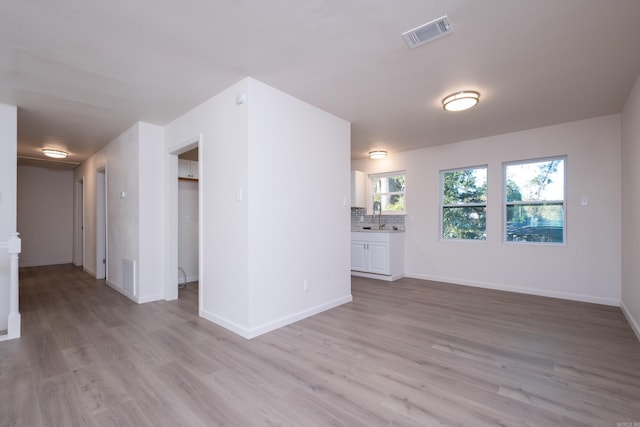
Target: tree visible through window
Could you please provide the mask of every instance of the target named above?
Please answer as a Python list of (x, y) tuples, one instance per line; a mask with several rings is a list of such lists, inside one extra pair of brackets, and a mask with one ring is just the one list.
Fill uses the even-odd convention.
[(441, 172), (442, 194), (442, 231), (441, 235), (443, 239), (455, 239), (486, 240), (487, 177), (487, 166), (466, 169), (446, 171)]
[(547, 159), (505, 164), (505, 241), (516, 242), (564, 243), (565, 205), (565, 158), (560, 158)]
[(403, 172), (397, 172), (382, 174), (371, 175), (372, 193), (372, 203), (376, 202), (380, 202), (382, 212), (394, 214), (404, 214), (405, 210), (405, 173)]

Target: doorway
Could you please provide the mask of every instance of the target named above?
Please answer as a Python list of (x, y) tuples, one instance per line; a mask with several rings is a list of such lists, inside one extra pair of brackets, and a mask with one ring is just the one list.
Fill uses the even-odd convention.
[(75, 218), (74, 225), (74, 241), (73, 264), (78, 267), (85, 266), (84, 251), (85, 240), (84, 231), (84, 216), (85, 212), (84, 205), (85, 196), (84, 191), (84, 177), (83, 177), (75, 183), (75, 201), (74, 214)]
[(167, 228), (166, 241), (166, 265), (165, 300), (179, 299), (193, 301), (193, 309), (200, 313), (202, 296), (202, 264), (201, 255), (202, 217), (201, 213), (202, 205), (202, 168), (199, 160), (202, 153), (201, 136), (197, 136), (184, 141), (180, 147), (167, 154), (166, 207)]
[(108, 279), (107, 274), (107, 201), (106, 197), (107, 193), (107, 178), (106, 169), (99, 169), (96, 175), (96, 279)]
[(199, 274), (199, 189), (198, 163), (198, 146), (178, 155), (178, 260), (178, 299), (195, 299), (195, 305), (197, 305)]

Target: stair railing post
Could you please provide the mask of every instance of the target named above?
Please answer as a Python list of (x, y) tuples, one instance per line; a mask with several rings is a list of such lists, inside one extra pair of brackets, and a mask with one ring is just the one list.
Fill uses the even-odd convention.
[(9, 295), (10, 299), (9, 304), (9, 308), (7, 334), (7, 338), (10, 339), (19, 338), (21, 335), (21, 317), (19, 311), (19, 255), (21, 251), (21, 240), (18, 232), (14, 233), (10, 233), (8, 241), (8, 250), (10, 257), (10, 284)]

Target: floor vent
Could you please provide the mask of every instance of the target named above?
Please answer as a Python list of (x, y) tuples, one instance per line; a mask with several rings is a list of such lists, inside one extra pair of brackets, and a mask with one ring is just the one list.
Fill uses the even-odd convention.
[(447, 16), (446, 15), (442, 17), (413, 29), (402, 34), (402, 36), (410, 48), (415, 48), (430, 41), (437, 39), (452, 32), (453, 30)]
[(134, 294), (135, 284), (135, 260), (124, 258), (122, 262), (123, 286), (123, 290), (130, 293), (130, 294)]

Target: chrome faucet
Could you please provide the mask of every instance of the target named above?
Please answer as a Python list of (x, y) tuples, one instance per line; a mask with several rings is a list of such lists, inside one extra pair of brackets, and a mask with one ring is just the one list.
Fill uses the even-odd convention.
[(381, 231), (386, 224), (383, 224), (381, 220), (382, 213), (381, 202), (377, 201), (374, 201), (373, 206), (373, 212), (374, 218), (377, 210), (378, 212), (378, 225), (379, 225), (378, 229)]

